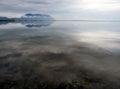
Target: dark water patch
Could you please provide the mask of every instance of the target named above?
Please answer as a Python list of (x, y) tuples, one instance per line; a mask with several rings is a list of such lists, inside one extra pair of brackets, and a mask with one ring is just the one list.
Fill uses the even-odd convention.
[(14, 57), (21, 57), (23, 55), (20, 53), (17, 53), (13, 54), (8, 54), (4, 56), (0, 56), (0, 59), (6, 59)]

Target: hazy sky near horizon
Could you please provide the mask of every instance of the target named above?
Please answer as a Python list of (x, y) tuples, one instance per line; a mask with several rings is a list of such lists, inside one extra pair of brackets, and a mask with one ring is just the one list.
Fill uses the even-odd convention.
[(120, 0), (0, 0), (0, 16), (18, 17), (19, 16), (23, 15), (25, 13), (43, 13), (52, 15), (54, 18), (59, 19), (120, 19)]

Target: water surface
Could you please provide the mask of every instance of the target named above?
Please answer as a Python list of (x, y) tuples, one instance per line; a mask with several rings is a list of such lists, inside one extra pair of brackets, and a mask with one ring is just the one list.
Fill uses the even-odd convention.
[[(63, 85), (67, 83), (75, 83), (75, 86), (77, 86), (76, 83), (82, 87), (78, 89), (119, 89), (120, 83), (119, 85), (120, 79), (120, 26), (120, 22), (104, 22), (70, 21), (58, 21), (54, 22), (44, 22), (30, 23), (26, 22), (22, 23), (1, 23), (0, 28), (0, 85), (1, 89), (18, 89), (18, 85), (20, 89), (26, 89), (25, 87), (29, 88), (27, 87), (32, 87), (32, 89), (37, 89), (41, 87), (40, 86), (41, 82), (46, 81), (51, 83), (57, 86), (62, 83)], [(42, 89), (51, 89), (49, 88), (41, 88)], [(78, 88), (73, 87), (76, 89)], [(59, 88), (54, 88), (57, 89)]]

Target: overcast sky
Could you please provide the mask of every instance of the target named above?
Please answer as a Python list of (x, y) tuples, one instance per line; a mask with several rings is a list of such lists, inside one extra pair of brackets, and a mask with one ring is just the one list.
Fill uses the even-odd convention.
[(0, 0), (0, 15), (2, 16), (17, 17), (23, 15), (25, 13), (42, 13), (49, 14), (55, 18), (56, 19), (120, 19), (120, 0)]

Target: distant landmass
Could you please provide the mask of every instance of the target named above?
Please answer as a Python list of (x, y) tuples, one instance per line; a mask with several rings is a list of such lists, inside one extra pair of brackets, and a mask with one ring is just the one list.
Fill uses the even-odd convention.
[(19, 18), (12, 18), (4, 17), (0, 17), (0, 25), (4, 25), (10, 23), (20, 23), (26, 26), (27, 27), (41, 27), (45, 26), (43, 27), (48, 26), (53, 23), (55, 19), (49, 15), (43, 14), (36, 14), (28, 13), (23, 16)]
[(54, 18), (49, 15), (43, 14), (36, 14), (28, 13), (23, 16), (19, 18), (12, 18), (4, 17), (0, 17), (0, 21), (45, 21), (54, 20)]

